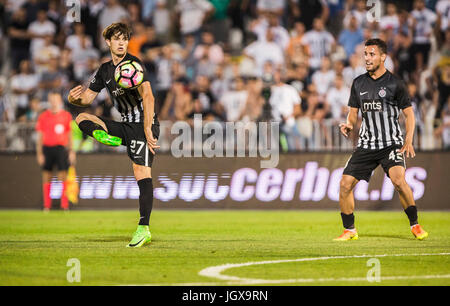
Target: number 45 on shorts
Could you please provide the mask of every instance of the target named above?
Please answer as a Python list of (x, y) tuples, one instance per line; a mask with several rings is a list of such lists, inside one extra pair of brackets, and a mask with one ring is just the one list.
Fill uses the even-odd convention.
[(392, 150), (389, 155), (389, 160), (392, 160), (396, 162), (400, 162), (404, 161), (403, 153), (400, 153), (400, 149), (394, 149), (396, 150)]

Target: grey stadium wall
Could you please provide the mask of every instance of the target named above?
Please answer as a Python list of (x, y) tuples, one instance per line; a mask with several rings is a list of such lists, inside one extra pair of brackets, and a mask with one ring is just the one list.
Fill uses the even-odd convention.
[[(154, 208), (161, 209), (338, 209), (338, 199), (339, 183), (343, 168), (350, 155), (349, 153), (302, 153), (300, 154), (281, 154), (277, 168), (260, 168), (260, 159), (247, 157), (237, 158), (175, 158), (170, 155), (162, 154), (156, 156), (152, 172), (154, 184)], [(139, 190), (133, 176), (131, 164), (126, 154), (80, 154), (77, 158), (76, 170), (80, 188), (79, 203), (72, 209), (136, 209), (138, 205)], [(450, 154), (443, 152), (421, 152), (413, 159), (407, 159), (406, 179), (413, 191), (419, 210), (450, 210), (449, 182), (450, 178)], [(30, 154), (16, 155), (0, 155), (0, 208), (17, 209), (41, 209), (42, 199), (41, 174), (34, 155)], [(359, 182), (354, 191), (357, 209), (372, 210), (392, 210), (401, 208), (398, 196), (382, 169), (378, 167), (368, 184), (363, 181)], [(54, 177), (51, 190), (54, 206), (59, 206), (58, 199), (61, 194), (61, 183)]]

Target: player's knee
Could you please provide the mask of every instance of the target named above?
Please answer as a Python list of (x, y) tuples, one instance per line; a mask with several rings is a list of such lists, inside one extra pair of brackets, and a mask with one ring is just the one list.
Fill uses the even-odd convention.
[(407, 184), (405, 178), (401, 176), (393, 176), (395, 177), (391, 177), (391, 181), (394, 187), (397, 191), (402, 189), (407, 186)]
[(78, 125), (81, 121), (85, 120), (89, 120), (89, 114), (85, 113), (80, 113), (76, 118), (75, 120)]
[(353, 188), (353, 186), (352, 182), (347, 180), (341, 179), (340, 184), (340, 192), (342, 195), (346, 195), (350, 194)]

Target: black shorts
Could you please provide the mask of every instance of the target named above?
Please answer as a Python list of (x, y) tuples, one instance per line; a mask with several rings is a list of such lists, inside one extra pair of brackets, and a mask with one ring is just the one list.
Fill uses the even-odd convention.
[(69, 167), (68, 150), (63, 146), (43, 146), (43, 154), (45, 158), (45, 161), (42, 169), (48, 171), (52, 171), (56, 164), (58, 171), (67, 171)]
[(406, 168), (404, 154), (399, 153), (402, 146), (400, 145), (394, 145), (378, 150), (373, 150), (358, 148), (352, 154), (345, 167), (343, 174), (349, 175), (354, 177), (358, 180), (362, 180), (369, 181), (373, 171), (380, 163), (389, 178), (389, 169), (394, 166), (401, 166)]
[[(144, 130), (144, 124), (140, 123), (118, 122), (103, 118), (99, 118), (105, 122), (109, 134), (118, 137), (122, 138), (122, 145), (126, 145), (129, 158), (136, 164), (151, 167), (154, 157), (153, 153), (149, 150)], [(158, 139), (160, 131), (159, 123), (154, 123), (152, 126), (153, 137)]]

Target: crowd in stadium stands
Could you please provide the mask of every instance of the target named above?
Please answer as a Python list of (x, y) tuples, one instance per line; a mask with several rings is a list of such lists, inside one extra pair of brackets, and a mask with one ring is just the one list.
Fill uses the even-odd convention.
[[(0, 122), (34, 122), (41, 111), (46, 107), (47, 95), (51, 90), (60, 89), (65, 98), (69, 89), (79, 84), (87, 85), (100, 64), (108, 59), (109, 51), (101, 35), (102, 30), (111, 23), (122, 21), (131, 25), (133, 35), (129, 42), (129, 52), (142, 60), (149, 74), (160, 120), (187, 120), (197, 113), (203, 114), (204, 120), (245, 121), (275, 120), (280, 122), (281, 130), (287, 137), (290, 150), (303, 150), (305, 143), (297, 140), (310, 138), (315, 128), (322, 128), (326, 122), (333, 122), (334, 127), (346, 118), (350, 87), (355, 77), (366, 72), (363, 57), (364, 41), (371, 37), (380, 37), (388, 43), (387, 68), (404, 79), (409, 90), (416, 116), (418, 149), (450, 149), (450, 0), (381, 1), (371, 4), (364, 0), (124, 0), (89, 0), (71, 1), (80, 4), (80, 22), (71, 22), (77, 18), (76, 5), (57, 0), (0, 0), (0, 62), (2, 74), (0, 84)], [(107, 94), (104, 90), (91, 107), (92, 113), (112, 118), (116, 115)], [(81, 110), (67, 104), (74, 117)], [(377, 20), (376, 11), (370, 5), (380, 6), (381, 14)]]

